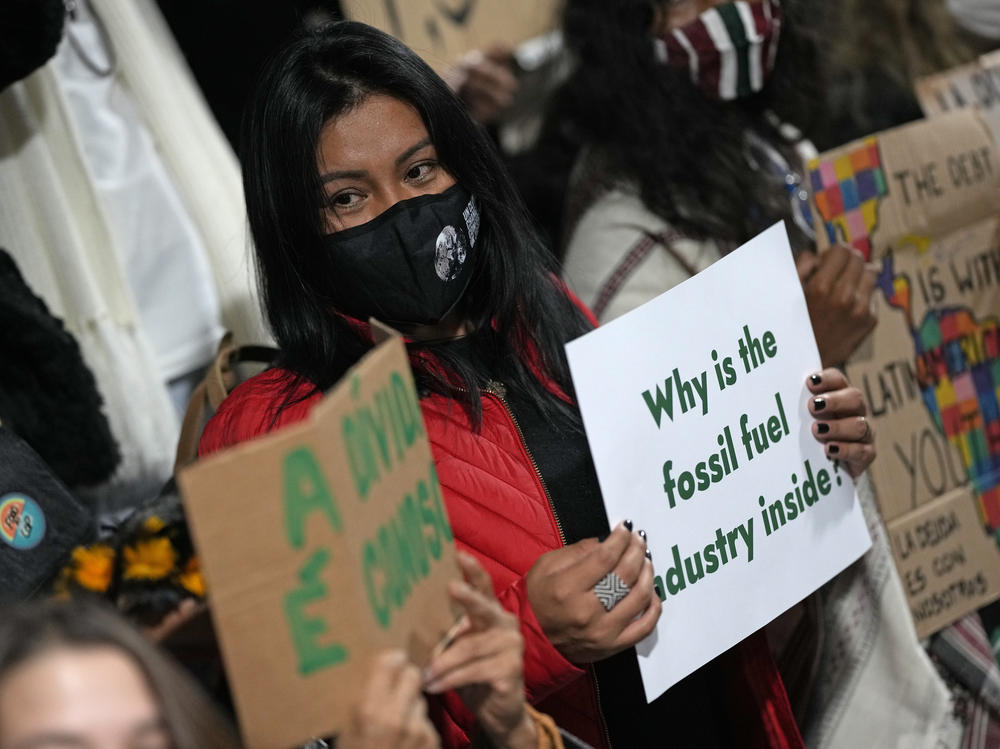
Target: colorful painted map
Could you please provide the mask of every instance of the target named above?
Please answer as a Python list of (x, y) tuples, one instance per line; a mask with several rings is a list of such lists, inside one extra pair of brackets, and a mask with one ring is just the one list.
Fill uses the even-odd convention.
[(954, 307), (928, 310), (920, 324), (915, 326), (912, 314), (910, 281), (906, 274), (894, 275), (893, 257), (890, 252), (884, 259), (878, 285), (889, 305), (903, 312), (914, 343), (917, 380), (921, 389), (924, 403), (936, 426), (958, 450), (972, 486), (979, 498), (980, 511), (984, 524), (992, 533), (1000, 529), (1000, 407), (1000, 326), (996, 317), (977, 321), (968, 308)]
[(879, 200), (888, 193), (888, 189), (876, 138), (870, 137), (856, 148), (834, 159), (812, 159), (808, 165), (814, 199), (831, 244), (842, 242), (857, 248), (868, 261), (871, 257), (870, 237), (877, 224)]

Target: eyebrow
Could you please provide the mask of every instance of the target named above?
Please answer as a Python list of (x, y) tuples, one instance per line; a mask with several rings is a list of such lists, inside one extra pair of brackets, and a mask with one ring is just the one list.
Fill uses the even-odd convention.
[[(68, 749), (82, 749), (87, 746), (87, 742), (81, 737), (73, 733), (57, 731), (52, 731), (32, 736), (15, 744), (13, 749), (53, 749), (57, 747), (64, 747)], [(132, 741), (159, 733), (168, 734), (165, 721), (158, 717), (143, 722), (132, 728), (128, 736)]]
[(396, 158), (395, 165), (399, 166), (413, 155), (424, 148), (431, 145), (431, 142), (429, 138), (425, 138), (420, 141), (409, 148)]
[[(322, 182), (325, 183), (341, 179), (362, 179), (368, 176), (368, 172), (364, 170), (341, 170), (327, 173), (321, 177)], [(424, 138), (408, 148), (395, 159), (395, 166), (399, 166), (416, 153), (432, 144), (430, 138)]]

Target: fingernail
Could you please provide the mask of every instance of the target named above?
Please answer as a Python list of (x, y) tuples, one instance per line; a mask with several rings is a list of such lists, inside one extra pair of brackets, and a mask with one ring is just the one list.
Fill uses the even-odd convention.
[(645, 551), (645, 555), (648, 560), (652, 562), (652, 555), (651, 550), (647, 548)]
[(609, 534), (600, 534), (597, 539), (599, 543), (603, 543), (608, 537)]
[(821, 374), (812, 374), (809, 378), (811, 383), (815, 386), (821, 385), (822, 379)]
[(623, 520), (623, 524), (630, 533), (633, 529), (633, 525), (634, 527), (633, 521), (629, 519)]
[(834, 454), (840, 453), (839, 452), (839, 446), (835, 444), (830, 444), (829, 446), (828, 444), (828, 449), (829, 453)]
[(647, 535), (645, 531), (641, 529), (640, 529), (637, 534), (644, 542), (647, 540)]
[(659, 584), (655, 583), (654, 584), (654, 590), (659, 598), (662, 600), (664, 599), (664, 595), (661, 588)]
[(818, 412), (823, 410), (826, 406), (825, 398), (819, 397), (813, 399), (814, 410)]
[(435, 694), (439, 692), (440, 688), (438, 682), (431, 682), (424, 685), (423, 691), (430, 694)]
[(828, 433), (830, 429), (829, 425), (825, 422), (817, 422), (817, 430), (819, 434), (824, 434)]

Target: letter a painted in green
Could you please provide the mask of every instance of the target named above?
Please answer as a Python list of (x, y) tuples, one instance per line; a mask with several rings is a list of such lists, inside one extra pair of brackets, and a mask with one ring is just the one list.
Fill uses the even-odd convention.
[(288, 453), (284, 461), (284, 487), (285, 529), (290, 544), (300, 550), (305, 544), (305, 527), (306, 519), (310, 513), (318, 511), (324, 514), (332, 527), (338, 532), (342, 529), (341, 518), (331, 491), (310, 449), (303, 446)]

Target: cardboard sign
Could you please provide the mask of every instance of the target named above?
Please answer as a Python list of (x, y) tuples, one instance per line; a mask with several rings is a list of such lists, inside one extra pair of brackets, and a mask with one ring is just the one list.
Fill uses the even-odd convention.
[(701, 273), (646, 304), (568, 344), (567, 351), (575, 388), (609, 518), (631, 517), (647, 534), (663, 608), (655, 633), (637, 648), (646, 697), (650, 700), (808, 595), (868, 549), (870, 540), (851, 478), (830, 461), (811, 432), (806, 376), (820, 369), (820, 361), (785, 229), (778, 224)]
[(970, 604), (975, 604), (1000, 590), (1000, 567), (997, 563), (997, 546), (991, 538), (982, 532), (982, 522), (976, 510), (975, 498), (969, 488), (961, 488), (940, 497), (889, 523), (887, 530), (902, 582), (909, 599), (918, 637), (927, 637), (957, 619), (956, 612), (967, 612)]
[[(863, 252), (879, 269), (874, 303), (879, 322), (875, 330), (846, 365), (847, 375), (865, 394), (879, 456), (870, 471), (885, 522), (913, 522), (923, 507), (948, 493), (954, 503), (975, 502), (982, 522), (977, 529), (968, 521), (961, 526), (963, 548), (981, 548), (983, 538), (1000, 528), (1000, 415), (996, 401), (1000, 384), (1000, 339), (997, 316), (1000, 305), (1000, 158), (989, 132), (975, 112), (966, 110), (887, 131), (820, 156), (807, 165), (814, 193), (817, 230), (821, 243), (848, 242)], [(910, 603), (919, 631), (940, 628), (998, 597), (1000, 588), (992, 583), (933, 617), (917, 616), (925, 592), (910, 588)], [(979, 499), (949, 493), (967, 485)], [(1000, 569), (1000, 549), (992, 545), (992, 567)], [(909, 568), (897, 553), (896, 561), (902, 575)]]
[(245, 741), (249, 747), (284, 749), (339, 731), (367, 676), (372, 655), (387, 647), (404, 647), (416, 664), (423, 665), (454, 619), (446, 589), (448, 580), (459, 578), (450, 529), (403, 342), (393, 337), (368, 354), (312, 412), (307, 421), (201, 461), (179, 475), (188, 517), (208, 583), (210, 602)]
[(554, 28), (558, 23), (558, 3), (554, 0), (506, 0), (502, 3), (491, 3), (480, 0), (341, 0), (345, 17), (369, 24), (389, 33), (404, 42), (440, 72), (452, 64), (463, 54), (474, 49), (484, 49), (501, 42), (511, 47)]
[(990, 129), (996, 142), (1000, 144), (1000, 54), (995, 52), (980, 58), (977, 62), (917, 80), (915, 86), (917, 97), (926, 116), (935, 117), (945, 113), (968, 108), (976, 108)]

